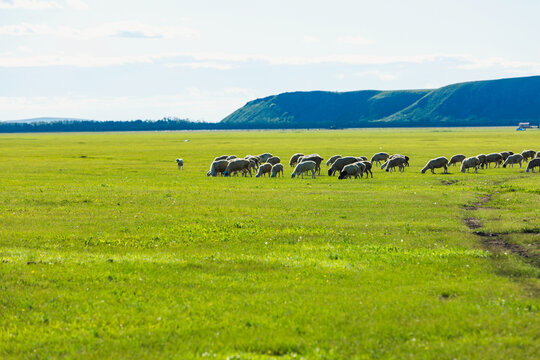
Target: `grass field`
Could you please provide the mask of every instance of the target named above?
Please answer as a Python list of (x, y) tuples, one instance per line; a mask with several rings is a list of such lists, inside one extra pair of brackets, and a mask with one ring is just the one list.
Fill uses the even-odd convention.
[[(409, 129), (399, 130), (56, 134), (0, 134), (0, 359), (25, 358), (103, 358), (332, 359), (403, 358), (446, 359), (536, 359), (540, 353), (540, 173), (524, 173), (524, 168), (492, 169), (463, 174), (452, 167), (449, 174), (419, 174), (427, 159), (461, 153), (472, 155), (509, 150), (540, 149), (540, 131), (517, 132), (504, 128), (488, 129)], [(373, 179), (338, 181), (336, 177), (292, 179), (288, 159), (294, 152), (319, 153), (326, 159), (333, 154), (367, 156), (380, 151), (410, 155), (412, 165), (403, 173), (385, 173), (376, 168)], [(280, 157), (285, 165), (285, 178), (205, 177), (213, 157), (224, 154), (258, 154), (268, 151)], [(176, 157), (184, 158), (184, 171), (176, 170)]]

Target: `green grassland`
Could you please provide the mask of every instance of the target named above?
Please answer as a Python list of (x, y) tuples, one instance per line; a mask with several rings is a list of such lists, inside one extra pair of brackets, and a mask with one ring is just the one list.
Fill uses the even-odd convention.
[[(516, 132), (506, 128), (487, 129), (429, 129), (326, 131), (178, 132), (166, 133), (36, 134), (0, 135), (0, 358), (100, 358), (326, 359), (415, 358), (436, 359), (535, 359), (540, 352), (540, 272), (539, 267), (540, 173), (524, 173), (524, 168), (492, 169), (464, 174), (452, 166), (449, 174), (419, 173), (430, 157), (540, 149), (539, 131)], [(335, 177), (292, 179), (288, 159), (294, 152), (319, 153), (326, 159), (333, 154), (367, 156), (380, 151), (410, 155), (412, 165), (403, 173), (374, 170), (374, 178), (340, 181)], [(285, 178), (206, 177), (206, 173), (214, 156), (259, 154), (267, 151), (280, 156), (285, 166)], [(475, 235), (463, 220), (475, 218), (482, 232), (499, 234), (506, 247), (488, 243), (489, 237)], [(176, 169), (176, 157), (184, 158), (184, 171)], [(524, 251), (515, 253), (509, 243)]]

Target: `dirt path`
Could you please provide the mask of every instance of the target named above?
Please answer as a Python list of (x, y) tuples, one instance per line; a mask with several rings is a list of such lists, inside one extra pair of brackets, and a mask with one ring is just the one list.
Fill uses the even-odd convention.
[[(540, 268), (540, 261), (524, 247), (518, 244), (510, 243), (506, 238), (507, 233), (497, 233), (485, 232), (478, 230), (483, 227), (481, 220), (473, 216), (468, 216), (463, 220), (464, 222), (480, 240), (483, 245), (489, 250), (493, 252), (509, 252), (517, 255), (525, 259), (535, 267)], [(475, 215), (473, 212), (479, 209), (488, 208), (487, 204), (492, 200), (492, 194), (489, 194), (479, 199), (479, 200), (471, 205), (464, 206), (464, 210), (471, 211), (471, 215)]]

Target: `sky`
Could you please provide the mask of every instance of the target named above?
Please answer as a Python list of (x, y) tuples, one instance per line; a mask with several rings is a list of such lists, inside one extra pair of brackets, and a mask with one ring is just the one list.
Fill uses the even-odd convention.
[(460, 82), (523, 76), (540, 75), (540, 1), (460, 0), (379, 0), (289, 1), (229, 0), (128, 0), (0, 0), (0, 121), (42, 117), (65, 117), (101, 120), (159, 119), (165, 117), (187, 118), (197, 121), (217, 122), (250, 100), (284, 92), (319, 90), (332, 91), (414, 89), (435, 88)]

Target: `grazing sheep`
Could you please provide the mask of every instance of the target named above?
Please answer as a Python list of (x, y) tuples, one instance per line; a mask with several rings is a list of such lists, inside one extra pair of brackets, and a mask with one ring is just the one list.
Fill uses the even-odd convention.
[[(526, 172), (529, 172), (531, 169), (533, 173), (534, 172), (534, 168), (537, 167), (539, 167), (540, 168), (540, 158), (533, 158), (533, 159), (529, 161), (528, 166), (527, 164)], [(540, 169), (538, 170), (540, 171)]]
[(434, 169), (439, 168), (444, 168), (444, 173), (448, 173), (448, 171), (447, 166), (449, 161), (446, 157), (442, 156), (434, 159), (429, 160), (427, 164), (425, 166), (421, 171), (422, 175), (423, 174), (429, 169), (434, 175), (435, 173)]
[(314, 161), (316, 164), (316, 170), (319, 176), (320, 174), (320, 166), (322, 161), (324, 160), (320, 155), (316, 154), (312, 154), (303, 157), (300, 159), (299, 159), (298, 163), (304, 162), (307, 161)]
[(336, 160), (329, 169), (328, 172), (328, 176), (333, 176), (335, 172), (339, 171), (340, 173), (346, 165), (348, 165), (359, 161), (356, 157), (348, 156), (347, 157), (343, 157)]
[(231, 174), (235, 173), (235, 174), (239, 171), (241, 171), (244, 177), (248, 172), (251, 177), (252, 175), (250, 168), (250, 164), (249, 160), (243, 159), (234, 159), (229, 162), (229, 164), (224, 172), (224, 176), (231, 176)]
[(303, 179), (303, 174), (307, 172), (311, 172), (312, 174), (312, 178), (315, 178), (316, 168), (316, 163), (313, 161), (304, 161), (306, 162), (298, 163), (296, 166), (291, 176), (291, 178), (295, 178), (297, 176), (302, 176)]
[(404, 168), (408, 163), (408, 158), (405, 156), (401, 155), (390, 158), (386, 163), (385, 170), (387, 172), (388, 172), (394, 168), (397, 166), (400, 172), (404, 172)]
[(271, 153), (265, 153), (257, 156), (260, 160), (261, 163), (265, 163), (267, 160), (273, 156)]
[(389, 154), (384, 152), (380, 152), (373, 155), (370, 162), (373, 164), (374, 163), (378, 163), (376, 164), (380, 165), (381, 161), (386, 162), (390, 156)]
[(362, 175), (364, 168), (365, 170), (365, 166), (362, 162), (357, 162), (355, 163), (344, 166), (339, 176), (338, 175), (338, 179), (346, 179), (351, 177), (354, 176), (355, 180), (360, 175)]
[(514, 154), (509, 156), (508, 156), (506, 160), (503, 165), (503, 168), (505, 168), (510, 164), (513, 168), (513, 164), (519, 163), (521, 169), (522, 165), (523, 157), (521, 154)]
[(276, 175), (281, 176), (283, 176), (283, 172), (284, 168), (282, 164), (280, 163), (273, 165), (272, 168), (271, 172), (271, 177), (276, 177)]
[(512, 153), (514, 152), (508, 151), (504, 151), (500, 153), (503, 159), (503, 161), (506, 161), (509, 156), (514, 154)]
[(257, 156), (249, 155), (248, 155), (244, 158), (246, 159), (254, 162), (255, 163), (255, 167), (257, 170), (260, 164), (260, 160)]
[(495, 163), (495, 168), (499, 166), (503, 163), (502, 156), (500, 153), (493, 153), (486, 155), (486, 163), (488, 168), (489, 168), (491, 163)]
[(249, 169), (253, 169), (254, 171), (258, 170), (258, 168), (255, 161), (251, 159), (245, 159), (249, 161)]
[(462, 154), (457, 154), (452, 156), (448, 164), (449, 167), (451, 165), (456, 166), (457, 163), (462, 163), (462, 161), (466, 159), (466, 156)]
[(179, 171), (180, 170), (183, 168), (183, 159), (177, 158), (176, 161)]
[(225, 171), (230, 161), (226, 160), (222, 159), (223, 160), (214, 161), (211, 165), (210, 169), (207, 174), (207, 176), (211, 176), (214, 177), (218, 175), (216, 174), (220, 174), (223, 175), (224, 171)]
[(479, 160), (479, 162), (478, 166), (482, 168), (483, 169), (486, 165), (487, 167), (486, 156), (485, 154), (480, 154), (475, 157)]
[(528, 159), (532, 159), (536, 156), (536, 152), (533, 150), (524, 150), (521, 154), (526, 162)]
[(269, 163), (265, 163), (260, 166), (256, 175), (257, 178), (266, 174), (268, 174), (269, 177), (272, 168), (272, 165)]
[(305, 155), (301, 153), (297, 153), (293, 155), (292, 155), (290, 159), (289, 164), (292, 168), (293, 167), (298, 163), (298, 159), (303, 156)]
[(330, 157), (326, 163), (327, 166), (330, 166), (338, 159), (343, 157), (340, 155), (332, 155), (334, 156)]
[(409, 157), (401, 154), (392, 154), (387, 160), (381, 167), (381, 169), (383, 169), (387, 168), (388, 162), (393, 159), (396, 158), (404, 158), (405, 160), (403, 164), (403, 166), (409, 166)]
[(272, 165), (274, 165), (281, 162), (280, 158), (276, 156), (274, 156), (266, 160), (266, 163), (268, 163)]
[[(368, 161), (360, 161), (365, 165), (365, 169), (364, 172), (366, 172), (366, 178), (368, 178), (370, 174), (373, 179), (372, 167), (372, 163)], [(362, 175), (361, 176), (362, 178)]]
[(214, 163), (216, 161), (222, 160), (226, 160), (227, 159), (229, 155), (221, 155), (223, 156), (219, 156), (214, 159)]
[(476, 173), (481, 163), (481, 160), (477, 157), (469, 157), (462, 161), (460, 171), (464, 173), (466, 169), (468, 173), (470, 168), (474, 168), (474, 169)]

